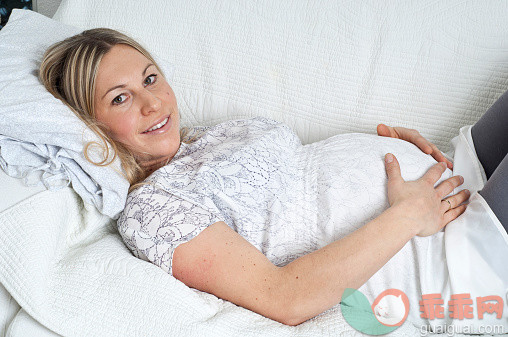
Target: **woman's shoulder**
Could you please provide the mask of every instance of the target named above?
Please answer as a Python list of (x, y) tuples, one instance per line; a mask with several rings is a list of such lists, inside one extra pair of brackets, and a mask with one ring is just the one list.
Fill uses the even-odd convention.
[(250, 126), (252, 125), (260, 127), (270, 127), (278, 126), (287, 127), (287, 125), (281, 122), (267, 117), (261, 116), (257, 116), (252, 118), (231, 120), (230, 122), (234, 125), (245, 126)]
[(189, 144), (199, 141), (207, 144), (209, 139), (211, 141), (209, 144), (214, 145), (218, 141), (223, 142), (225, 141), (239, 138), (244, 139), (247, 134), (260, 136), (262, 134), (275, 130), (278, 132), (295, 133), (290, 127), (283, 123), (270, 118), (259, 116), (239, 119), (233, 119), (221, 122), (208, 126), (186, 126), (182, 127), (181, 138), (182, 142)]
[(261, 116), (256, 116), (256, 117), (236, 119), (229, 120), (220, 122), (213, 125), (205, 126), (207, 125), (190, 126), (186, 126), (182, 129), (187, 129), (189, 135), (196, 134), (203, 134), (209, 132), (226, 128), (235, 127), (244, 128), (252, 126), (286, 126), (285, 124), (276, 120), (269, 118)]

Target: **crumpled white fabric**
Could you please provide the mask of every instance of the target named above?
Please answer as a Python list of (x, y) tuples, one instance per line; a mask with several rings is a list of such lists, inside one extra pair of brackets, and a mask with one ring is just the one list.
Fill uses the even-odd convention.
[[(464, 183), (457, 188), (454, 193), (466, 188), (472, 192), (467, 209), (463, 214), (446, 226), (443, 236), (433, 236), (433, 249), (429, 251), (429, 259), (435, 265), (442, 263), (443, 259), (447, 262), (443, 269), (435, 270), (435, 274), (423, 281), (424, 293), (442, 292), (436, 290), (443, 289), (442, 297), (445, 301), (445, 309), (452, 294), (468, 293), (473, 301), (473, 319), (451, 319), (448, 315), (443, 319), (437, 319), (429, 323), (434, 326), (454, 325), (461, 331), (473, 327), (472, 333), (483, 333), (479, 328), (498, 325), (504, 326), (504, 331), (508, 333), (508, 234), (483, 197), (478, 193), (483, 187), (487, 181), (485, 172), (476, 154), (471, 134), (471, 126), (464, 126), (460, 130), (458, 135), (452, 139), (454, 164), (453, 175), (460, 175), (464, 177)], [(503, 315), (501, 319), (497, 319), (494, 314), (485, 314), (483, 319), (479, 319), (477, 297), (489, 296), (494, 295), (501, 297), (503, 301)], [(440, 247), (444, 244), (444, 251)]]

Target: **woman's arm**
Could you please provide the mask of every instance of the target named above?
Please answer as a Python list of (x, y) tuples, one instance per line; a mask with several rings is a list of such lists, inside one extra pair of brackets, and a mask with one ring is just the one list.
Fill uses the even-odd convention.
[[(466, 210), (464, 205), (446, 212), (446, 206), (441, 206), (441, 199), (461, 183), (457, 177), (451, 177), (436, 188), (432, 187), (446, 169), (440, 163), (434, 166), (418, 181), (404, 182), (396, 159), (387, 165), (389, 196), (391, 207), (375, 219), (353, 233), (318, 250), (295, 260), (284, 267), (276, 267), (258, 250), (223, 222), (218, 222), (210, 226), (190, 241), (177, 247), (173, 256), (173, 275), (189, 286), (212, 294), (277, 321), (290, 325), (297, 325), (339, 303), (345, 288), (359, 288), (409, 241), (414, 235), (431, 235)], [(448, 199), (455, 205), (462, 203), (464, 195), (458, 194)]]
[(414, 236), (413, 228), (407, 225), (398, 209), (390, 208), (375, 219), (350, 235), (307, 255), (301, 257), (283, 267), (276, 267), (257, 249), (223, 222), (218, 222), (210, 226), (193, 239), (177, 247), (173, 256), (173, 275), (188, 286), (207, 292), (287, 325), (296, 325), (323, 312), (340, 302), (343, 291), (346, 287), (358, 289)]

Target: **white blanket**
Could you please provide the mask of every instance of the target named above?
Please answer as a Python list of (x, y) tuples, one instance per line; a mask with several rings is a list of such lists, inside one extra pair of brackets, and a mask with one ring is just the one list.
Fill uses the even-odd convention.
[[(11, 327), (12, 336), (25, 336), (22, 332), (31, 331), (37, 324), (27, 319), (29, 315), (46, 327), (42, 331), (46, 334), (48, 329), (65, 336), (77, 335), (98, 336), (204, 336), (258, 336), (262, 335), (295, 336), (337, 335), (342, 334), (360, 335), (344, 321), (338, 306), (296, 327), (289, 327), (268, 319), (209, 294), (191, 289), (152, 264), (133, 257), (125, 246), (117, 232), (116, 225), (93, 208), (82, 203), (80, 199), (71, 189), (67, 188), (56, 192), (45, 191), (0, 213), (0, 282), (24, 309), (17, 317), (18, 326)], [(458, 171), (460, 162), (471, 164), (471, 160), (461, 156), (465, 138), (458, 137), (455, 156), (455, 166)], [(419, 335), (419, 330), (409, 324), (405, 324), (390, 335), (397, 336)], [(469, 209), (477, 208), (482, 199), (478, 198), (470, 204)], [(491, 218), (493, 225), (496, 219), (489, 213), (482, 212)], [(466, 183), (471, 178), (466, 176)]]

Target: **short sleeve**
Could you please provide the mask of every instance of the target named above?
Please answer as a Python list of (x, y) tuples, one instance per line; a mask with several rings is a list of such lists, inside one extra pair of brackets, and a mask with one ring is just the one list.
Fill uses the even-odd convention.
[(191, 201), (172, 194), (151, 184), (146, 184), (135, 190), (129, 194), (124, 211), (117, 222), (118, 230), (126, 245), (133, 253), (137, 257), (153, 263), (172, 275), (172, 259), (174, 251), (178, 245), (189, 241), (210, 225), (223, 220), (222, 216)]

